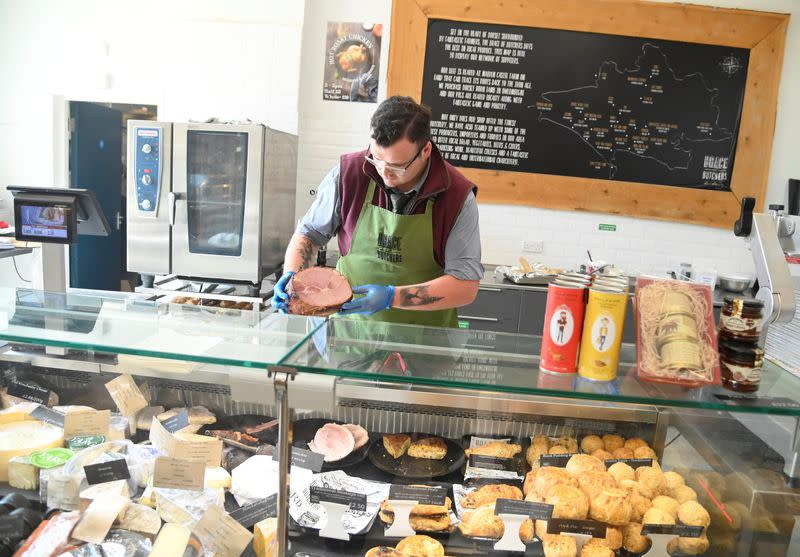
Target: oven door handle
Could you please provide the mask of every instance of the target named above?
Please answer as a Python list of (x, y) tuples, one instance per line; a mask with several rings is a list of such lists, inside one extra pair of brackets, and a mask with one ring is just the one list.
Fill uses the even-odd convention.
[(168, 195), (168, 215), (170, 227), (174, 227), (175, 223), (176, 215), (176, 205), (178, 200), (185, 199), (185, 194), (170, 192)]

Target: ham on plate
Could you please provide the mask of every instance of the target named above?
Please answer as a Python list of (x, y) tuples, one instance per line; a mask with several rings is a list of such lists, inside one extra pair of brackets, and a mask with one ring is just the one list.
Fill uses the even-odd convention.
[(309, 448), (316, 453), (323, 455), (325, 462), (334, 462), (340, 460), (350, 454), (355, 449), (355, 440), (353, 435), (346, 427), (332, 423), (327, 423), (316, 432), (313, 441), (309, 443)]
[(365, 445), (369, 441), (368, 432), (364, 428), (358, 425), (354, 424), (344, 424), (343, 428), (344, 426), (353, 435), (355, 444), (354, 449), (355, 451)]

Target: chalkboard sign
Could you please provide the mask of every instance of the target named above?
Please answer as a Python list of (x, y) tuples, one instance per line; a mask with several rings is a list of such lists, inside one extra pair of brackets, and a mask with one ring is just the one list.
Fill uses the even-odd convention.
[(432, 107), (432, 137), (446, 159), (457, 166), (723, 191), (730, 191), (750, 55), (749, 49), (594, 33), (496, 24), (429, 19), (422, 85), (422, 102)]

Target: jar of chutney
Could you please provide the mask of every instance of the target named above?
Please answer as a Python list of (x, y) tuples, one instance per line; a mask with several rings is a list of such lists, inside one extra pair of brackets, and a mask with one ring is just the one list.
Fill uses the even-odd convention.
[(727, 341), (742, 342), (752, 344), (757, 343), (763, 326), (763, 310), (764, 304), (761, 300), (739, 298), (726, 295), (720, 316), (719, 335), (720, 341)]
[(758, 390), (762, 374), (763, 356), (763, 350), (754, 345), (731, 342), (719, 341), (719, 348), (721, 379), (723, 387), (732, 391), (748, 393)]

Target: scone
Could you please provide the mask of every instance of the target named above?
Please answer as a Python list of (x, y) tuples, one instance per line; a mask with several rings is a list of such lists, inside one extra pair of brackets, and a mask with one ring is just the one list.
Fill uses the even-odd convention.
[(401, 555), (412, 557), (444, 557), (444, 548), (440, 542), (428, 536), (422, 535), (415, 535), (404, 538), (397, 544), (396, 549)]
[(674, 489), (670, 491), (670, 495), (680, 503), (683, 503), (690, 500), (697, 501), (697, 495), (695, 490), (688, 486), (684, 485), (683, 486), (679, 486)]
[(679, 553), (685, 555), (702, 555), (709, 549), (709, 540), (704, 534), (697, 538), (692, 538), (682, 537), (674, 538), (667, 544), (667, 550), (670, 554), (675, 553)]
[(649, 549), (651, 542), (647, 536), (643, 536), (641, 532), (642, 528), (642, 524), (634, 522), (631, 522), (624, 527), (623, 532), (623, 547), (628, 551), (632, 553), (644, 553)]
[(649, 447), (648, 443), (642, 439), (637, 437), (633, 437), (626, 440), (623, 447), (636, 451), (635, 450), (640, 447)]
[(613, 451), (624, 446), (624, 440), (621, 436), (613, 434), (607, 434), (602, 436), (603, 441), (605, 450), (613, 454)]
[(620, 526), (624, 525), (630, 521), (633, 511), (627, 492), (623, 490), (615, 488), (608, 488), (602, 490), (598, 495), (590, 500), (590, 518), (613, 525)]
[(504, 441), (491, 441), (481, 446), (473, 448), (469, 448), (464, 451), (467, 458), (472, 455), (478, 455), (489, 456), (499, 458), (512, 458), (521, 452), (521, 446)]
[(628, 480), (635, 481), (635, 470), (627, 464), (622, 462), (617, 462), (610, 466), (607, 471), (610, 473), (621, 487), (623, 480)]
[(546, 557), (575, 557), (577, 554), (577, 543), (575, 538), (571, 536), (566, 536), (549, 534), (545, 534), (542, 538), (542, 542), (544, 553)]
[(534, 490), (538, 496), (545, 498), (547, 497), (551, 488), (556, 485), (560, 484), (571, 485), (578, 488), (578, 481), (563, 468), (553, 467), (542, 467), (537, 472), (533, 484)]
[(581, 441), (580, 446), (582, 451), (587, 454), (591, 454), (595, 451), (600, 449), (604, 449), (604, 444), (602, 440), (599, 436), (595, 435), (588, 435), (583, 437)]
[(411, 439), (409, 435), (403, 434), (391, 434), (383, 436), (383, 444), (389, 454), (396, 459), (400, 458), (408, 449), (411, 443)]
[(570, 454), (570, 452), (565, 446), (561, 445), (554, 445), (549, 448), (548, 454)]
[(630, 449), (623, 447), (615, 449), (612, 453), (612, 459), (631, 459), (635, 458), (634, 451)]
[(421, 439), (410, 444), (407, 451), (408, 455), (415, 458), (437, 460), (443, 460), (447, 452), (447, 446), (444, 440), (438, 437), (429, 437)]
[(605, 467), (604, 463), (591, 455), (583, 454), (574, 454), (567, 463), (565, 468), (567, 472), (575, 476), (581, 473), (591, 471), (605, 472)]
[(578, 444), (577, 439), (568, 435), (563, 435), (558, 438), (554, 444), (564, 446), (567, 450), (568, 453), (578, 453)]
[(680, 505), (678, 509), (677, 516), (681, 523), (691, 526), (697, 526), (708, 527), (710, 523), (710, 516), (704, 507), (695, 501), (689, 500)]
[(646, 446), (642, 446), (635, 449), (633, 452), (634, 457), (638, 459), (652, 459), (657, 462), (657, 456), (655, 452), (651, 448)]
[(681, 505), (678, 501), (671, 497), (667, 496), (660, 495), (652, 499), (652, 506), (664, 510), (668, 512), (674, 517), (678, 517), (678, 510)]
[(590, 543), (583, 546), (581, 552), (580, 557), (615, 557), (615, 553), (609, 547), (595, 543), (593, 544)]
[(371, 548), (365, 555), (365, 557), (403, 557), (403, 554), (398, 551), (394, 548), (383, 546)]
[(589, 454), (602, 462), (606, 460), (610, 460), (614, 458), (612, 454), (604, 449), (600, 448)]
[(608, 472), (592, 471), (581, 473), (577, 476), (578, 486), (587, 496), (591, 500), (595, 498), (603, 489), (616, 488), (617, 486), (616, 480)]
[(523, 496), (522, 492), (517, 487), (504, 484), (490, 484), (482, 487), (466, 495), (461, 501), (461, 507), (468, 509), (475, 509), (485, 504), (493, 503), (498, 499), (509, 499), (522, 500)]
[(586, 545), (596, 545), (603, 546), (615, 551), (621, 548), (623, 544), (623, 527), (617, 527), (608, 525), (606, 529), (606, 536), (603, 538), (592, 538), (586, 541)]
[(638, 467), (635, 472), (641, 495), (646, 497), (652, 499), (660, 495), (668, 495), (668, 491), (665, 478), (662, 471), (653, 467)]
[(574, 519), (583, 520), (587, 518), (589, 510), (589, 501), (585, 494), (579, 489), (574, 486), (559, 484), (551, 488), (545, 502), (546, 504), (553, 505), (552, 517), (562, 519)]
[(674, 518), (667, 512), (662, 509), (651, 507), (644, 515), (642, 522), (643, 524), (666, 525), (674, 525), (676, 522)]

